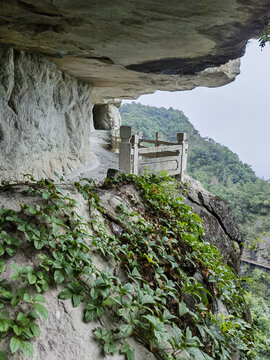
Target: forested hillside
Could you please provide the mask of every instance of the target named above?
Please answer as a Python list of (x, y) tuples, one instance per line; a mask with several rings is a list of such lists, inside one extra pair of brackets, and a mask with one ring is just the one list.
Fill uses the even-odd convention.
[(201, 181), (205, 188), (223, 198), (230, 204), (235, 214), (237, 220), (245, 236), (250, 240), (253, 238), (254, 234), (261, 235), (270, 234), (270, 219), (268, 215), (270, 214), (270, 182), (258, 178), (249, 165), (243, 163), (236, 154), (226, 147), (209, 138), (203, 138), (190, 122), (183, 112), (178, 110), (152, 107), (139, 104), (135, 102), (131, 104), (125, 104), (120, 107), (120, 112), (124, 123), (132, 126), (134, 132), (142, 131), (145, 138), (154, 138), (156, 131), (161, 131), (166, 139), (170, 141), (176, 141), (176, 132), (187, 132), (189, 137), (188, 167), (187, 171), (192, 177)]
[[(243, 163), (236, 154), (226, 147), (209, 138), (203, 138), (190, 122), (183, 112), (177, 110), (145, 106), (138, 103), (121, 105), (120, 110), (124, 124), (132, 126), (133, 132), (142, 131), (144, 138), (154, 138), (156, 131), (161, 131), (166, 139), (170, 141), (175, 141), (177, 132), (187, 132), (189, 137), (188, 167), (187, 172), (194, 178), (199, 180), (206, 189), (226, 200), (231, 206), (244, 237), (246, 244), (250, 246), (245, 251), (244, 256), (253, 258), (261, 262), (270, 264), (270, 181), (259, 179), (249, 165)], [(248, 270), (249, 282), (248, 286), (249, 292), (246, 298), (251, 310), (255, 324), (263, 331), (263, 336), (270, 346), (270, 275), (259, 269), (252, 271), (244, 268), (241, 270)], [(261, 353), (262, 359), (270, 359), (270, 351)], [(262, 238), (264, 242), (257, 241)]]

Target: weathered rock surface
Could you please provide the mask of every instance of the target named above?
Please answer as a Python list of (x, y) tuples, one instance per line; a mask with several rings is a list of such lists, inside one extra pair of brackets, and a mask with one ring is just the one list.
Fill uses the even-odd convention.
[(198, 214), (203, 221), (205, 233), (204, 240), (214, 244), (220, 251), (223, 256), (224, 261), (238, 272), (240, 267), (240, 257), (242, 250), (242, 244), (243, 240), (239, 229), (235, 221), (234, 216), (228, 204), (223, 200), (204, 189), (200, 183), (188, 176), (185, 177), (189, 185), (189, 190), (185, 202), (190, 205), (194, 212)]
[(103, 104), (101, 105), (95, 105), (93, 109), (94, 125), (96, 130), (115, 130), (120, 128), (121, 124), (121, 116), (117, 107), (113, 104)]
[(92, 87), (59, 70), (55, 64), (43, 57), (26, 53), (1, 46), (0, 53), (0, 179), (19, 179), (24, 174), (30, 173), (38, 177), (51, 177), (56, 170), (59, 174), (67, 172), (87, 162), (91, 156), (89, 151), (90, 141), (89, 135), (93, 129), (92, 106), (90, 96)]
[(130, 98), (157, 90), (179, 90), (190, 89), (196, 86), (219, 86), (233, 80), (239, 71), (237, 62), (226, 63), (243, 55), (247, 40), (257, 34), (269, 20), (270, 5), (268, 0), (253, 0), (245, 1), (237, 0), (200, 2), (193, 0), (179, 1), (175, 0), (165, 3), (161, 1), (142, 1), (124, 0), (96, 2), (75, 1), (70, 0), (47, 2), (39, 0), (11, 0), (7, 2), (1, 2), (0, 41), (18, 49), (41, 54), (48, 56), (62, 69), (94, 85), (94, 102), (99, 103), (106, 99), (121, 97)]
[(250, 259), (259, 263), (263, 265), (270, 266), (270, 237), (265, 235), (260, 237), (260, 241), (255, 248), (255, 249), (250, 251), (248, 248), (244, 248), (243, 251), (243, 256), (241, 256), (245, 259)]
[[(62, 287), (57, 287), (45, 293), (47, 307), (49, 311), (49, 320), (39, 320), (41, 331), (41, 337), (34, 342), (35, 352), (33, 360), (72, 360), (76, 359), (85, 360), (100, 360), (104, 359), (123, 360), (121, 355), (109, 356), (102, 355), (99, 347), (93, 338), (92, 331), (96, 326), (109, 326), (113, 320), (104, 318), (99, 322), (87, 324), (83, 323), (83, 307), (73, 308), (70, 300), (61, 300), (57, 298)], [(204, 191), (203, 196), (205, 200), (195, 206), (195, 210), (199, 215), (203, 216), (206, 235), (205, 239), (210, 241), (220, 248), (225, 260), (229, 263), (235, 265), (239, 256), (238, 249), (233, 253), (234, 246), (231, 244), (238, 239), (232, 239), (225, 233), (224, 228), (232, 234), (237, 234), (238, 230), (230, 212), (227, 217), (231, 217), (230, 225), (225, 218), (226, 225), (222, 223), (223, 217), (218, 222), (214, 217), (223, 215), (220, 206), (227, 206)], [(117, 224), (118, 215), (117, 206), (125, 204), (127, 211), (139, 208), (143, 209), (142, 199), (134, 187), (130, 185), (124, 185), (110, 190), (101, 188), (98, 193), (102, 206), (106, 211), (108, 219), (105, 223), (109, 232), (113, 232), (116, 236), (121, 229)], [(39, 200), (24, 192), (24, 187), (19, 186), (13, 191), (0, 193), (0, 207), (7, 207), (20, 212), (20, 204), (26, 203), (37, 205)], [(30, 250), (27, 240), (21, 251), (8, 262), (14, 262), (20, 266), (36, 265), (37, 253)], [(95, 210), (89, 210), (89, 203), (79, 194), (73, 191), (71, 186), (68, 191), (77, 202), (76, 211), (85, 219), (98, 215)], [(107, 258), (103, 258), (93, 249), (91, 255), (93, 262), (99, 269), (104, 270), (108, 266), (118, 276), (122, 271), (116, 262)], [(135, 360), (153, 360), (157, 358), (140, 344), (131, 339), (132, 344), (135, 348)], [(213, 313), (227, 313), (227, 309), (220, 299), (213, 301)], [(193, 183), (189, 197), (198, 202), (194, 193), (200, 194), (203, 190)], [(12, 356), (12, 360), (27, 360), (20, 350)], [(4, 343), (1, 349), (8, 352), (8, 343)], [(196, 272), (193, 276), (200, 282), (201, 275)], [(212, 215), (206, 215), (211, 207)], [(89, 246), (93, 246), (89, 237)], [(216, 208), (218, 215), (213, 214)], [(112, 225), (115, 218), (116, 226)], [(192, 207), (195, 205), (192, 200)]]

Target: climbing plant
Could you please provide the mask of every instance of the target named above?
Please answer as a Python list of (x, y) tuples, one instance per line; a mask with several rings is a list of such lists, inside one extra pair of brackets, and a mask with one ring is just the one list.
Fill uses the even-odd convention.
[[(135, 202), (132, 211), (122, 203), (117, 210), (117, 217), (112, 219), (103, 207), (98, 196), (98, 189), (92, 179), (83, 179), (72, 186), (63, 183), (59, 185), (49, 180), (36, 181), (32, 178), (20, 186), (22, 192), (39, 200), (31, 202), (38, 205), (21, 204), (20, 212), (0, 207), (0, 273), (0, 343), (9, 342), (10, 354), (20, 351), (31, 357), (34, 351), (32, 339), (40, 337), (39, 318), (47, 319), (49, 315), (45, 303), (46, 293), (51, 288), (61, 284), (60, 299), (71, 300), (74, 307), (84, 304), (84, 322), (90, 322), (108, 315), (115, 318), (114, 324), (108, 328), (97, 327), (93, 333), (104, 354), (122, 353), (127, 360), (134, 360), (134, 350), (128, 340), (131, 336), (140, 341), (160, 359), (172, 360), (187, 356), (192, 359), (231, 359), (233, 353), (237, 352), (241, 359), (256, 359), (256, 343), (251, 325), (246, 319), (246, 311), (239, 278), (230, 267), (224, 264), (217, 248), (202, 240), (203, 228), (200, 218), (184, 204), (179, 194), (181, 185), (171, 177), (148, 174), (140, 177), (121, 174), (118, 178), (106, 180), (101, 188), (116, 190), (126, 184), (134, 186), (140, 195), (143, 205)], [(92, 250), (98, 251), (101, 257), (115, 259), (123, 272), (121, 279), (109, 269), (102, 271), (96, 267), (91, 259)], [(92, 215), (87, 219), (79, 215), (74, 198), (70, 194), (78, 191), (89, 204)], [(12, 259), (19, 250), (28, 248), (35, 265), (20, 267)], [(12, 193), (17, 185), (4, 182), (0, 191)], [(223, 314), (216, 312), (217, 302), (223, 302), (228, 311)], [(108, 225), (116, 223), (118, 230), (116, 234), (108, 230)], [(0, 359), (7, 359), (8, 354), (1, 350)], [(8, 269), (12, 269), (11, 276), (7, 277)]]

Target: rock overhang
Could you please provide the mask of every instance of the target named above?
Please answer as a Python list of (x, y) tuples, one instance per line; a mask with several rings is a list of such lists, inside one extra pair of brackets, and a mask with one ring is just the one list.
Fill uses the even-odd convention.
[(221, 86), (234, 80), (239, 71), (239, 61), (235, 60), (243, 55), (247, 40), (258, 34), (270, 19), (270, 0), (238, 0), (216, 1), (212, 0), (202, 1), (193, 0), (147, 1), (143, 0), (89, 1), (56, 0), (52, 2), (37, 0), (12, 0), (1, 4), (0, 30), (1, 34), (0, 42), (21, 50), (37, 53), (47, 56), (63, 70), (93, 85), (93, 102), (98, 103), (114, 98), (134, 98), (143, 93), (150, 93), (156, 90), (167, 90), (171, 91), (191, 89), (197, 86)]

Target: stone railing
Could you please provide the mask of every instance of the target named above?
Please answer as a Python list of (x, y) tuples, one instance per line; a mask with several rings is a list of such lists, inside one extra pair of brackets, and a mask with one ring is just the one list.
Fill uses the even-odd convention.
[(158, 132), (157, 131), (155, 140), (142, 139), (142, 132), (132, 136), (132, 130), (131, 126), (121, 126), (120, 131), (120, 137), (119, 170), (127, 174), (132, 173), (138, 175), (142, 174), (144, 170), (148, 170), (154, 173), (165, 169), (169, 175), (179, 175), (181, 182), (183, 179), (187, 164), (187, 158), (188, 142), (186, 133), (177, 133), (177, 143), (168, 142), (162, 140), (162, 133)]

